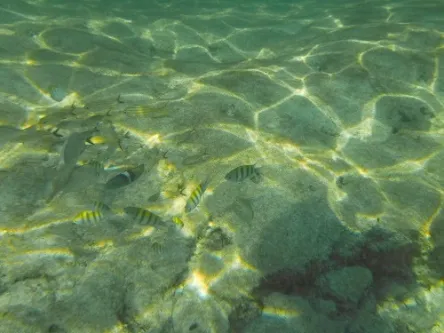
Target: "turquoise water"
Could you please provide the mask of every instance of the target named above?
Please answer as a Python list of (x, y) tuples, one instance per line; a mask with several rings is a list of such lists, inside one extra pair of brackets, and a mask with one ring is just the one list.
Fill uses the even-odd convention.
[(444, 5), (437, 1), (87, 1), (3, 0), (0, 6), (0, 333), (18, 332), (195, 333), (321, 332), (338, 333), (438, 333), (444, 331), (444, 221), (443, 212), (444, 72)]

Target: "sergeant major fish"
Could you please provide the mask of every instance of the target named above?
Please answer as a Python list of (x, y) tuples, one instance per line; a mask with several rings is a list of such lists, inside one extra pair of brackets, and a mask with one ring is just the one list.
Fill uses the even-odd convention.
[(131, 217), (138, 223), (144, 225), (154, 225), (158, 224), (162, 222), (162, 219), (157, 215), (147, 210), (137, 207), (125, 207), (124, 210), (127, 215)]
[(182, 219), (178, 217), (173, 217), (172, 219), (173, 223), (177, 225), (180, 229), (182, 229), (184, 225), (184, 223)]
[(103, 213), (100, 211), (82, 211), (75, 217), (73, 221), (76, 223), (93, 224), (97, 223), (103, 219)]
[(94, 202), (92, 210), (86, 210), (81, 212), (73, 219), (74, 223), (78, 223), (93, 224), (100, 222), (104, 217), (107, 213), (111, 212), (111, 211), (110, 207), (105, 204), (101, 202)]
[(197, 186), (191, 194), (186, 203), (185, 208), (185, 212), (189, 212), (196, 208), (200, 202), (203, 195), (209, 183), (209, 179), (206, 179), (206, 180)]
[(244, 181), (245, 179), (249, 179), (253, 181), (254, 183), (258, 183), (261, 179), (261, 174), (258, 167), (257, 168), (255, 163), (251, 165), (243, 165), (235, 168), (226, 174), (225, 179), (229, 181), (238, 182)]

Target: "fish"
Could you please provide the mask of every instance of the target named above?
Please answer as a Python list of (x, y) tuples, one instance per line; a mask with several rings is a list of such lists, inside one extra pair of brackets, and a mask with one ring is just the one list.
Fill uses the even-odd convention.
[(86, 210), (81, 212), (74, 218), (74, 222), (77, 223), (94, 224), (99, 222), (103, 220), (103, 219), (107, 214), (111, 212), (111, 208), (102, 202), (97, 201), (92, 204), (92, 210)]
[(48, 125), (46, 126), (42, 126), (42, 129), (54, 135), (55, 137), (60, 138), (64, 138), (68, 137), (68, 132), (61, 128)]
[(186, 202), (185, 209), (186, 213), (190, 212), (198, 206), (205, 191), (209, 183), (209, 179), (206, 179), (205, 181), (200, 184), (195, 188)]
[(83, 211), (78, 214), (74, 219), (74, 222), (78, 223), (93, 224), (97, 223), (103, 219), (103, 213), (100, 211), (92, 211), (86, 210), (88, 211)]
[(93, 204), (93, 210), (96, 211), (107, 212), (111, 212), (111, 208), (107, 205), (104, 203), (100, 201), (94, 201)]
[(61, 87), (57, 86), (51, 85), (48, 89), (49, 94), (52, 99), (58, 102), (62, 101), (68, 94), (66, 90)]
[(103, 155), (103, 158), (106, 159), (110, 158), (118, 148), (122, 149), (121, 144), (120, 138), (114, 126), (111, 121), (102, 121), (98, 123), (97, 122), (96, 127), (100, 134), (107, 146), (107, 148)]
[(180, 229), (182, 229), (184, 225), (184, 223), (182, 219), (178, 217), (173, 217), (172, 219), (173, 223), (177, 225)]
[(193, 155), (185, 157), (182, 161), (182, 164), (186, 166), (189, 166), (197, 164), (202, 163), (210, 159), (211, 156), (205, 152), (204, 153)]
[(156, 119), (157, 118), (162, 118), (167, 117), (170, 115), (170, 111), (164, 106), (148, 105), (131, 105), (126, 107), (123, 111), (124, 114), (128, 116), (132, 116), (136, 117), (145, 116)]
[(91, 136), (96, 130), (90, 130), (83, 132), (75, 132), (70, 135), (67, 139), (63, 151), (63, 158), (65, 165), (70, 165), (75, 164), (80, 156), (86, 148), (86, 143), (87, 138)]
[(97, 135), (95, 136), (91, 136), (87, 138), (86, 137), (85, 143), (88, 145), (98, 145), (106, 143), (106, 138), (102, 136), (97, 136)]
[(106, 182), (105, 187), (107, 189), (117, 189), (128, 185), (132, 183), (138, 179), (143, 172), (144, 170), (144, 164), (142, 164), (130, 169), (128, 169), (118, 174)]
[(149, 211), (142, 208), (129, 206), (131, 207), (126, 207), (124, 208), (124, 212), (129, 216), (133, 218), (137, 223), (144, 225), (155, 225), (163, 222), (160, 216), (157, 215)]
[(75, 164), (72, 165), (66, 164), (60, 167), (56, 172), (52, 178), (47, 185), (47, 189), (48, 193), (47, 194), (46, 202), (52, 201), (55, 196), (62, 191), (65, 186), (67, 185), (70, 180), (76, 166)]
[(256, 183), (260, 182), (261, 176), (258, 166), (257, 168), (255, 163), (251, 165), (243, 165), (235, 168), (229, 172), (225, 175), (225, 179), (228, 181), (237, 182), (241, 182), (247, 179), (249, 179)]

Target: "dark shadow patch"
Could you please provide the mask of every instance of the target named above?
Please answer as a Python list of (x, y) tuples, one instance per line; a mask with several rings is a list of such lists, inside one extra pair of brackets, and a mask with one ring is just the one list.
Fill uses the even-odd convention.
[[(416, 277), (412, 268), (414, 258), (421, 254), (417, 240), (418, 236), (416, 233), (409, 238), (400, 237), (399, 235), (380, 228), (374, 228), (364, 234), (360, 235), (345, 231), (342, 237), (334, 246), (330, 256), (327, 260), (317, 260), (309, 262), (303, 267), (286, 268), (268, 275), (263, 278), (258, 287), (254, 290), (254, 294), (259, 300), (275, 292), (289, 295), (298, 295), (311, 300), (322, 299), (329, 299), (334, 301), (336, 305), (336, 311), (330, 315), (335, 318), (353, 318), (357, 316), (358, 310), (364, 306), (370, 298), (375, 297), (376, 302), (382, 302), (386, 299), (392, 297), (399, 298), (401, 295), (392, 295), (389, 287), (395, 283), (405, 287), (408, 292), (412, 291), (416, 286)], [(321, 291), (318, 284), (319, 278), (332, 271), (351, 266), (360, 266), (369, 269), (373, 276), (373, 282), (360, 301), (356, 304), (347, 303)]]

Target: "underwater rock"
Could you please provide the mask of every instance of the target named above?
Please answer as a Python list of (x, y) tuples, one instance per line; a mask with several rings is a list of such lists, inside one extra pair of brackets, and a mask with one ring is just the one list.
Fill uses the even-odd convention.
[(394, 333), (396, 332), (394, 328), (389, 321), (385, 320), (381, 317), (370, 313), (362, 313), (353, 321), (352, 321), (345, 331), (347, 333), (370, 333), (374, 332), (383, 333)]
[(365, 268), (357, 266), (346, 267), (339, 270), (331, 271), (319, 279), (319, 284), (324, 293), (334, 297), (340, 301), (357, 304), (364, 294), (367, 289), (372, 283), (373, 280), (371, 271)]
[(247, 223), (249, 223), (253, 220), (254, 216), (254, 211), (252, 205), (251, 200), (245, 198), (241, 198), (239, 196), (231, 206), (229, 206), (229, 210), (231, 208), (236, 215), (243, 221)]
[[(340, 333), (344, 333), (344, 329), (347, 321), (336, 321), (332, 320), (315, 310), (308, 301), (301, 297), (289, 296), (278, 293), (272, 293), (263, 300), (263, 310), (262, 315), (254, 319), (241, 331), (245, 333), (263, 333), (276, 332), (283, 333), (306, 332), (317, 332)], [(276, 310), (283, 314), (276, 314)]]
[(232, 241), (231, 240), (229, 236), (220, 228), (210, 228), (207, 232), (206, 231), (204, 243), (205, 247), (211, 251), (218, 251), (222, 250), (225, 246), (230, 245)]
[(229, 316), (230, 327), (236, 331), (239, 331), (249, 324), (253, 320), (261, 316), (262, 310), (262, 306), (256, 302), (252, 299), (245, 298), (241, 298), (235, 306)]

